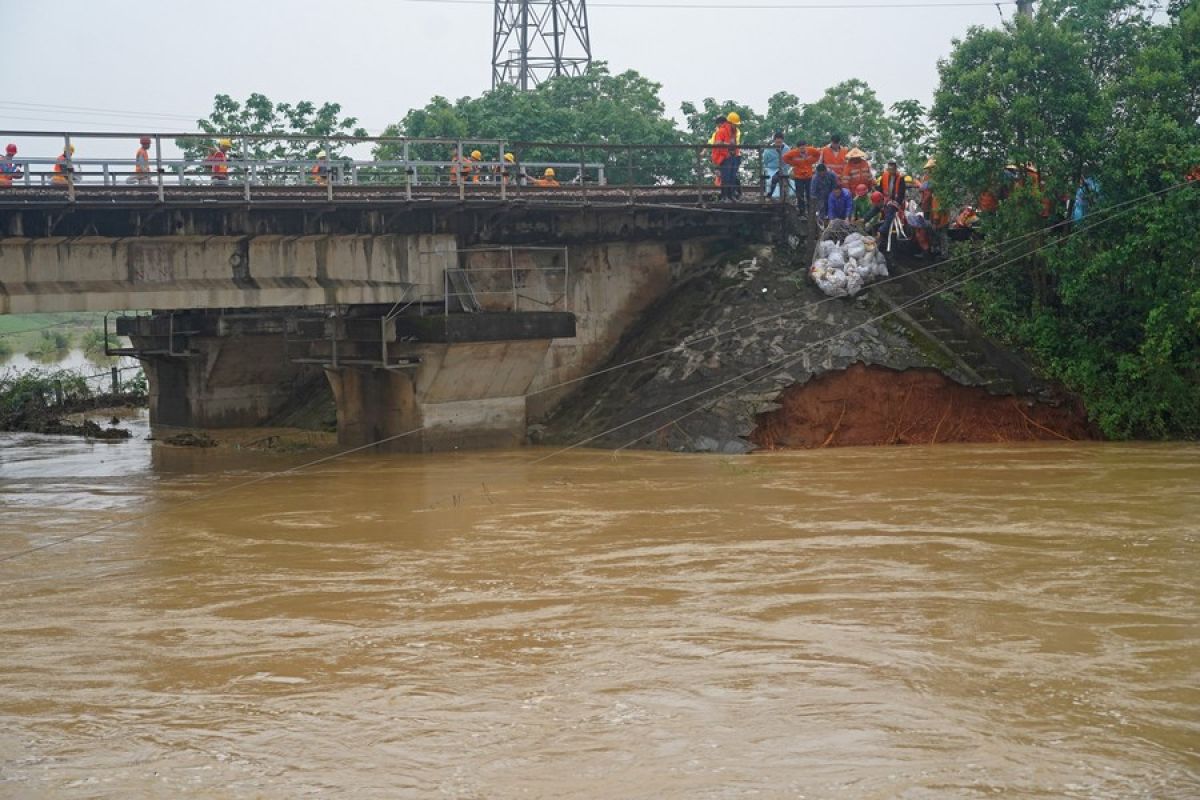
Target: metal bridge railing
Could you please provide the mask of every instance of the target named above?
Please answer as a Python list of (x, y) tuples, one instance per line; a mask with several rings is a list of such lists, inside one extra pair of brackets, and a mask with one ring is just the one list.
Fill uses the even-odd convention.
[[(19, 139), (25, 151), (12, 160), (7, 182), (0, 162), (0, 206), (87, 201), (134, 203), (194, 202), (199, 193), (207, 200), (253, 203), (257, 200), (278, 202), (282, 196), (303, 201), (333, 201), (338, 194), (354, 200), (435, 198), (467, 200), (532, 198), (578, 202), (628, 202), (656, 198), (703, 205), (716, 199), (715, 168), (711, 162), (712, 144), (625, 145), (600, 143), (516, 142), (490, 140), (249, 134), (161, 133), (150, 135), (149, 160), (140, 172), (133, 157), (91, 157), (83, 150), (95, 142), (125, 141), (136, 151), (139, 133), (0, 131), (0, 141)], [(741, 145), (743, 200), (761, 198), (764, 186), (761, 145)], [(221, 137), (234, 142), (217, 171), (207, 157), (167, 156), (165, 149), (181, 142), (197, 149), (213, 148)], [(253, 155), (282, 145), (304, 155), (282, 158)], [(338, 151), (371, 146), (373, 158), (351, 157)], [(309, 156), (321, 148), (331, 152), (326, 162)], [(467, 157), (477, 149), (483, 157), (464, 168)], [(546, 180), (547, 168), (555, 172), (553, 183)]]

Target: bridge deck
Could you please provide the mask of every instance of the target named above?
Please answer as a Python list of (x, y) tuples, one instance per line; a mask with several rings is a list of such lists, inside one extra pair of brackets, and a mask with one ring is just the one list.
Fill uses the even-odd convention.
[(164, 187), (161, 202), (157, 186), (76, 186), (73, 199), (62, 187), (16, 187), (0, 190), (0, 209), (63, 208), (108, 208), (248, 206), (271, 208), (330, 206), (421, 206), (425, 207), (488, 206), (519, 204), (535, 207), (646, 206), (727, 210), (760, 213), (780, 206), (779, 199), (767, 199), (750, 186), (739, 201), (719, 201), (717, 187), (631, 187), (566, 185), (560, 188), (517, 186), (502, 188), (493, 184), (468, 185), (461, 193), (455, 186), (356, 186), (321, 187), (317, 186), (252, 186), (249, 194), (241, 184), (226, 186), (197, 185)]

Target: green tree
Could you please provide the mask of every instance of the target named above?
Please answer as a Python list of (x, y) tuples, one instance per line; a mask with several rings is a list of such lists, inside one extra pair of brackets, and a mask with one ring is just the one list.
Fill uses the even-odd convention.
[[(1166, 23), (1159, 24), (1134, 0), (1046, 0), (1033, 20), (1019, 19), (998, 30), (973, 29), (939, 68), (942, 76), (932, 112), (939, 136), (938, 186), (968, 196), (996, 186), (996, 176), (1006, 163), (1036, 163), (1043, 185), (1017, 184), (986, 227), (986, 247), (1029, 233), (1022, 261), (969, 284), (967, 291), (987, 328), (1031, 349), (1048, 371), (1081, 393), (1096, 423), (1111, 437), (1200, 437), (1200, 248), (1194, 235), (1200, 220), (1195, 186), (1180, 188), (1184, 173), (1200, 160), (1200, 107), (1195, 84), (1200, 4), (1173, 5)], [(1083, 176), (1097, 183), (1087, 215), (1069, 236), (1046, 229), (1070, 208), (1068, 202)]]
[[(583, 75), (556, 77), (525, 93), (503, 85), (478, 97), (465, 97), (453, 102), (436, 96), (423, 108), (410, 110), (399, 123), (388, 127), (384, 134), (414, 138), (440, 138), (465, 139), (465, 146), (485, 145), (485, 160), (497, 161), (501, 152), (494, 142), (501, 141), (524, 163), (550, 161), (575, 164), (582, 161), (604, 164), (608, 180), (621, 184), (631, 179), (642, 184), (689, 179), (691, 156), (687, 151), (670, 149), (633, 151), (631, 175), (629, 154), (616, 147), (602, 147), (622, 144), (677, 145), (685, 141), (672, 119), (668, 118), (659, 95), (662, 86), (631, 70), (613, 75), (604, 62), (594, 63)], [(409, 157), (445, 161), (453, 154), (442, 145), (411, 145)], [(374, 150), (377, 160), (396, 160), (403, 156), (403, 144), (385, 142)], [(600, 148), (550, 147), (529, 143), (599, 144)]]
[[(342, 117), (340, 104), (327, 102), (318, 106), (309, 100), (296, 103), (275, 103), (262, 94), (253, 93), (243, 104), (224, 94), (215, 95), (212, 115), (196, 122), (200, 130), (210, 134), (212, 138), (188, 138), (175, 140), (187, 159), (204, 159), (215, 147), (218, 136), (228, 136), (234, 140), (234, 151), (238, 156), (257, 160), (276, 159), (311, 159), (324, 148), (331, 158), (339, 158), (345, 147), (344, 143), (289, 139), (288, 134), (321, 137), (340, 135), (363, 137), (368, 135), (355, 117)], [(238, 140), (238, 134), (266, 134), (278, 137), (267, 140)]]
[(873, 165), (882, 163), (895, 153), (895, 139), (892, 123), (873, 89), (863, 80), (851, 79), (829, 88), (820, 99), (803, 107), (798, 126), (812, 143), (824, 144), (833, 133), (841, 134), (843, 143), (861, 148), (866, 151)]
[(932, 137), (933, 128), (929, 125), (926, 109), (918, 100), (909, 99), (900, 101), (891, 106), (891, 120), (897, 143), (897, 156), (901, 163), (902, 169), (909, 173), (920, 174), (929, 156), (933, 154), (934, 143)]

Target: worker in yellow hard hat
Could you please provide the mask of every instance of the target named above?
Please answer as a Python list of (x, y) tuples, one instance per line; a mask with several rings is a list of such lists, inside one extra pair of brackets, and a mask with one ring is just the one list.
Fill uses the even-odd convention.
[(739, 174), (741, 133), (740, 129), (741, 119), (740, 114), (736, 111), (728, 113), (709, 140), (713, 146), (712, 161), (718, 171), (717, 182), (721, 187), (721, 199), (733, 200), (740, 196), (740, 179)]
[(208, 156), (204, 162), (211, 167), (211, 179), (214, 184), (226, 184), (229, 178), (228, 153), (232, 146), (231, 140), (227, 138), (218, 139), (217, 147)]
[(54, 175), (51, 180), (52, 184), (63, 186), (69, 185), (73, 180), (75, 168), (71, 160), (75, 152), (75, 147), (72, 143), (57, 157), (56, 162), (53, 168)]
[(544, 171), (543, 176), (533, 181), (534, 186), (554, 188), (561, 186), (557, 180), (555, 170), (551, 167), (547, 167)]
[(315, 183), (320, 186), (328, 185), (330, 173), (330, 168), (327, 151), (323, 149), (316, 154), (316, 162), (310, 171)]
[(502, 163), (497, 165), (492, 168), (493, 173), (499, 181), (505, 184), (509, 183), (512, 176), (515, 163), (515, 154), (508, 152), (503, 155)]
[(464, 183), (471, 182), (478, 183), (478, 176), (476, 168), (477, 162), (482, 159), (482, 153), (476, 150), (468, 154), (463, 154), (456, 148), (451, 158), (450, 167), (450, 181), (452, 185), (457, 185), (461, 179)]

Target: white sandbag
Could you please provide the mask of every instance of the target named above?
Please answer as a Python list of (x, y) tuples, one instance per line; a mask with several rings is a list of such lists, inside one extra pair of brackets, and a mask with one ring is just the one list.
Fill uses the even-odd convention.
[(856, 272), (849, 275), (846, 285), (846, 291), (851, 296), (857, 295), (862, 289), (864, 284), (862, 279)]
[(828, 262), (831, 268), (843, 269), (845, 265), (845, 257), (839, 248), (835, 248), (830, 253), (828, 257)]
[(821, 258), (828, 258), (831, 253), (837, 248), (837, 243), (830, 241), (823, 241), (818, 243), (817, 251)]

